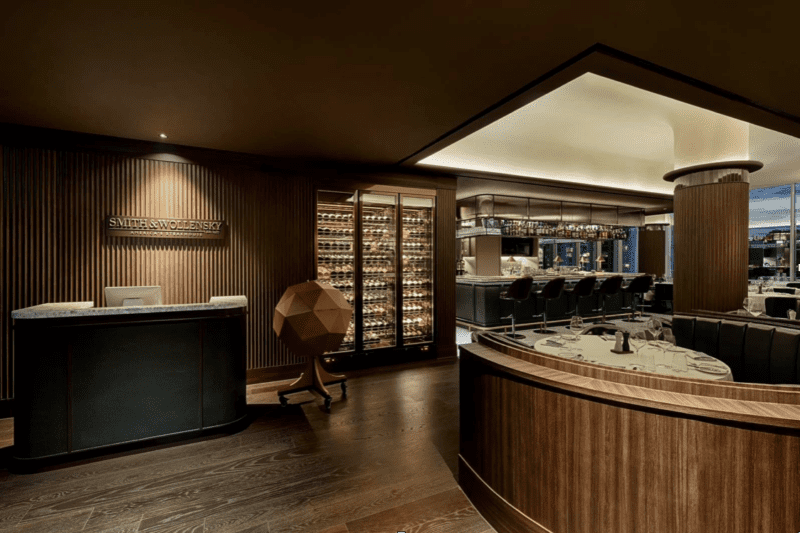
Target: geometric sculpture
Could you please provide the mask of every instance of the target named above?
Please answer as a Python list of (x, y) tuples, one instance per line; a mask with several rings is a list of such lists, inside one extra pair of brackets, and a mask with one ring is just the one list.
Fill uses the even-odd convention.
[(341, 383), (342, 393), (346, 394), (346, 376), (330, 374), (321, 367), (319, 359), (321, 355), (338, 349), (348, 329), (353, 312), (352, 306), (348, 303), (341, 292), (330, 285), (319, 281), (310, 281), (291, 286), (285, 292), (275, 309), (273, 328), (280, 339), (295, 355), (309, 358), (305, 371), (296, 381), (277, 392), (282, 405), (287, 405), (286, 394), (304, 390), (317, 391), (325, 400), (325, 407), (329, 409), (332, 399), (325, 385), (335, 383)]

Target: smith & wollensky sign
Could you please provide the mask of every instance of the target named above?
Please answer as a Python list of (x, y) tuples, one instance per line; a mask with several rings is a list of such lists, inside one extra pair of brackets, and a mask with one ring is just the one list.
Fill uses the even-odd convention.
[(220, 220), (205, 220), (139, 217), (120, 216), (108, 216), (103, 223), (107, 236), (117, 237), (207, 239), (225, 239), (225, 222)]

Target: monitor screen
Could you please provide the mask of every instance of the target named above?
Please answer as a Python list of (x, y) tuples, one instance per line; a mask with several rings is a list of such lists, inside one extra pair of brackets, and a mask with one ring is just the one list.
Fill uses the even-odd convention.
[(131, 286), (127, 287), (105, 287), (106, 307), (134, 306), (162, 305), (162, 292), (160, 286)]

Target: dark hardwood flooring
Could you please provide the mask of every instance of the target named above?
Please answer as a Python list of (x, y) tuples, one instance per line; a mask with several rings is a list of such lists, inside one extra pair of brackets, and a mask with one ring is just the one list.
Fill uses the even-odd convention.
[[(115, 533), (142, 532), (391, 533), (402, 531), (420, 533), (478, 533), (494, 531), (477, 512), (458, 487), (455, 476), (458, 447), (458, 367), (456, 362), (418, 365), (366, 373), (348, 380), (348, 399), (342, 400), (337, 386), (330, 414), (323, 409), (321, 400), (310, 393), (294, 394), (289, 407), (281, 409), (275, 391), (280, 384), (248, 385), (248, 403), (254, 419), (247, 429), (232, 436), (117, 455), (29, 475), (13, 475), (0, 465), (0, 532), (67, 532)], [(7, 456), (13, 441), (12, 418), (0, 420), (0, 455)]]

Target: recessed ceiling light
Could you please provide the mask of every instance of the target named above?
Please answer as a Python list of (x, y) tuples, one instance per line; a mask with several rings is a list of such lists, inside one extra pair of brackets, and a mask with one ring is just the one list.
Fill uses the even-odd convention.
[(159, 136), (160, 138), (165, 139), (167, 138), (167, 135), (164, 133), (160, 133)]

